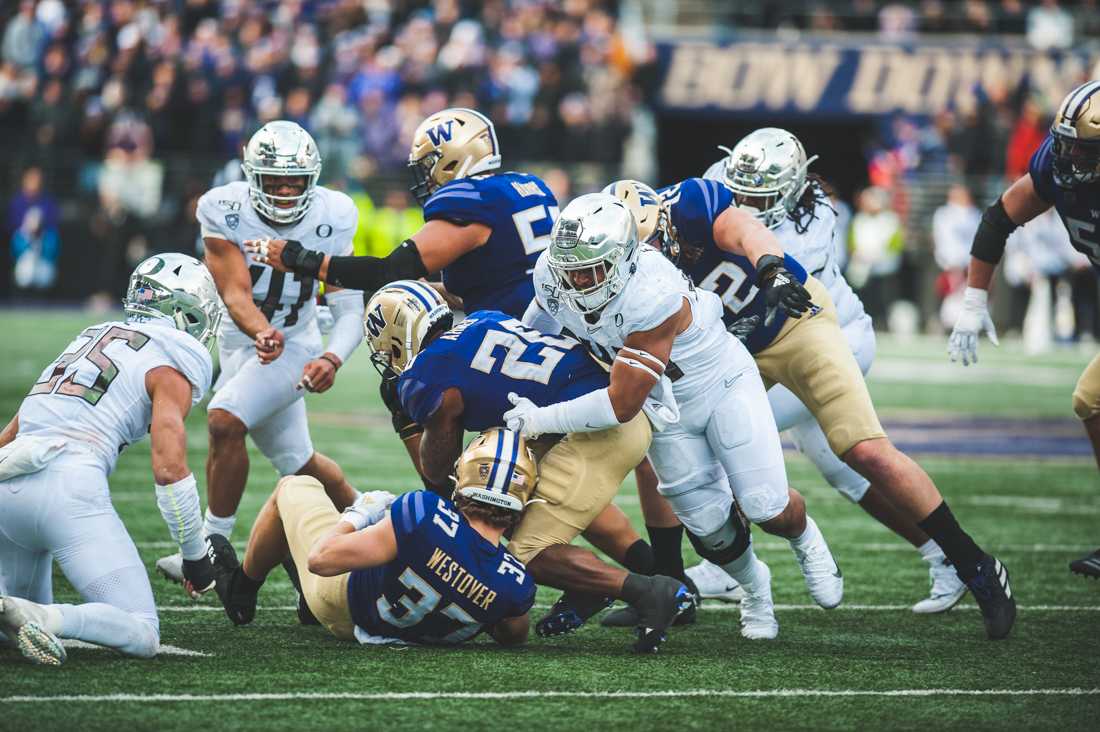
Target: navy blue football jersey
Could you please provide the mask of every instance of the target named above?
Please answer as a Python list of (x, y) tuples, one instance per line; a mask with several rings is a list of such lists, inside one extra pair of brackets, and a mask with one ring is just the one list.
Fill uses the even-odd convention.
[(466, 312), (488, 309), (500, 310), (516, 318), (521, 317), (534, 295), (531, 274), (539, 253), (549, 245), (550, 232), (559, 212), (557, 200), (543, 181), (535, 176), (512, 172), (506, 172), (459, 179), (443, 185), (432, 194), (424, 205), (425, 221), (440, 219), (458, 224), (481, 223), (493, 231), (485, 244), (463, 255), (443, 270), (442, 279), (448, 291), (463, 298)]
[(524, 565), (501, 545), (494, 545), (472, 528), (450, 501), (424, 490), (404, 494), (390, 507), (390, 517), (396, 537), (397, 557), (383, 566), (350, 572), (348, 588), (349, 606), (354, 623), (369, 634), (418, 643), (450, 644), (466, 641), (505, 618), (521, 616), (533, 606), (536, 588)]
[(403, 407), (412, 419), (423, 425), (440, 405), (444, 391), (452, 387), (459, 388), (464, 403), (463, 424), (467, 431), (479, 431), (503, 425), (503, 414), (512, 407), (507, 398), (508, 392), (514, 392), (542, 406), (568, 400), (609, 385), (608, 373), (592, 359), (583, 345), (573, 338), (545, 335), (498, 311), (478, 311), (429, 344), (402, 374), (398, 383), (398, 393)]
[[(728, 327), (741, 318), (756, 315), (761, 316), (761, 325), (750, 335), (745, 344), (751, 353), (757, 353), (772, 342), (786, 321), (787, 315), (780, 309), (770, 326), (763, 326), (766, 306), (756, 282), (756, 271), (748, 258), (719, 249), (713, 238), (713, 223), (726, 208), (734, 205), (732, 191), (720, 182), (698, 178), (691, 178), (658, 191), (670, 210), (670, 218), (682, 247), (679, 266), (698, 287), (714, 291), (724, 304), (723, 320)], [(785, 255), (785, 266), (803, 284), (807, 278), (806, 269), (789, 255)]]
[(1079, 185), (1072, 188), (1059, 187), (1053, 178), (1053, 138), (1050, 134), (1033, 155), (1029, 164), (1029, 172), (1037, 194), (1045, 201), (1053, 205), (1067, 230), (1073, 247), (1087, 256), (1096, 271), (1100, 273), (1100, 189), (1100, 182)]

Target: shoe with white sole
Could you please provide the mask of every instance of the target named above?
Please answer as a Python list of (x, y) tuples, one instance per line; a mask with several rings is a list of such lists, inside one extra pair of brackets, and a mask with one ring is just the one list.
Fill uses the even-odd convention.
[(685, 573), (695, 584), (698, 590), (698, 594), (701, 599), (711, 599), (729, 603), (739, 603), (746, 596), (743, 588), (719, 566), (703, 559), (698, 565), (685, 569)]
[(765, 563), (756, 560), (756, 580), (751, 588), (744, 588), (745, 595), (740, 604), (741, 616), (741, 633), (745, 638), (753, 640), (764, 639), (773, 639), (777, 637), (779, 627), (774, 612), (774, 606), (771, 589), (771, 572)]
[(66, 652), (59, 638), (46, 630), (46, 611), (35, 603), (6, 596), (0, 598), (0, 628), (8, 638), (13, 640), (24, 657), (34, 664), (56, 666), (62, 665), (66, 659)]
[(183, 569), (183, 561), (182, 556), (178, 551), (176, 553), (160, 558), (156, 561), (155, 566), (157, 572), (170, 581), (181, 584), (184, 582)]
[(818, 532), (816, 541), (803, 549), (795, 549), (794, 552), (804, 578), (809, 593), (816, 604), (825, 609), (832, 609), (842, 604), (844, 585), (842, 573), (822, 535)]
[(912, 606), (912, 612), (920, 614), (934, 614), (948, 612), (964, 597), (968, 590), (966, 586), (958, 576), (953, 566), (941, 552), (926, 559), (930, 566), (929, 572), (931, 589), (929, 596)]

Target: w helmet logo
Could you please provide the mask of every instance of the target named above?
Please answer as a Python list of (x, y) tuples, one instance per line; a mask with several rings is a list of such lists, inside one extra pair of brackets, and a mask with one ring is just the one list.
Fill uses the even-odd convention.
[(382, 312), (381, 304), (379, 304), (367, 315), (366, 324), (366, 329), (369, 335), (376, 338), (379, 337), (382, 330), (386, 326), (386, 322)]
[(443, 142), (450, 142), (453, 137), (453, 127), (454, 121), (453, 119), (437, 125), (433, 128), (429, 129), (426, 133), (433, 145), (438, 147)]

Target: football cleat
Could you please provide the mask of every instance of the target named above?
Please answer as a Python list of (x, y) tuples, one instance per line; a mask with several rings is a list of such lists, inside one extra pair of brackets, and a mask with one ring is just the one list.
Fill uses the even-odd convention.
[(702, 560), (698, 565), (685, 569), (685, 575), (696, 585), (700, 599), (712, 599), (729, 603), (738, 603), (745, 597), (745, 590), (719, 566), (712, 563), (707, 560)]
[(32, 663), (39, 665), (61, 666), (66, 659), (66, 652), (59, 638), (45, 629), (46, 621), (46, 611), (33, 602), (5, 596), (0, 598), (0, 629), (16, 645), (23, 656)]
[(640, 623), (636, 630), (637, 638), (633, 646), (634, 651), (640, 653), (656, 653), (667, 638), (667, 630), (681, 614), (695, 607), (696, 597), (684, 583), (669, 577), (659, 575), (652, 578), (652, 589), (638, 604)]
[(591, 617), (609, 606), (614, 602), (613, 598), (581, 593), (564, 592), (545, 615), (536, 622), (535, 631), (539, 637), (554, 637), (574, 632), (584, 625)]
[(290, 579), (298, 595), (297, 610), (297, 615), (299, 620), (299, 624), (305, 626), (316, 626), (321, 624), (309, 608), (302, 592), (299, 573), (295, 564), (292, 558), (289, 557), (283, 561), (282, 566)]
[(157, 572), (170, 581), (180, 584), (184, 583), (182, 556), (178, 551), (176, 553), (160, 558), (156, 561), (155, 566)]
[(218, 534), (211, 534), (207, 539), (210, 556), (214, 566), (217, 579), (215, 589), (228, 618), (237, 626), (249, 624), (254, 619), (258, 598), (258, 586), (251, 588), (245, 586), (243, 569), (237, 559), (235, 551), (228, 539)]
[(771, 589), (771, 572), (766, 564), (757, 559), (755, 568), (756, 580), (751, 588), (745, 587), (746, 593), (740, 605), (741, 613), (741, 634), (749, 640), (772, 639), (777, 638), (779, 626), (774, 613), (774, 606)]
[(1070, 572), (1095, 579), (1100, 579), (1100, 548), (1096, 551), (1081, 558), (1073, 561), (1069, 564)]
[(988, 637), (994, 640), (1005, 638), (1012, 629), (1016, 615), (1016, 602), (1012, 595), (1007, 569), (999, 560), (987, 554), (982, 557), (977, 567), (978, 574), (966, 583), (981, 611)]
[(931, 565), (929, 571), (931, 587), (929, 596), (915, 604), (912, 608), (912, 612), (920, 614), (933, 614), (946, 612), (953, 608), (965, 595), (967, 591), (967, 587), (959, 578), (953, 566), (941, 552), (925, 560)]
[[(626, 605), (609, 613), (600, 619), (600, 625), (604, 627), (622, 627), (637, 628), (641, 623), (641, 617), (639, 611), (631, 605)], [(694, 583), (690, 578), (685, 578), (684, 583), (695, 597), (696, 601), (692, 606), (681, 613), (672, 624), (676, 626), (693, 625), (696, 621), (696, 613), (699, 600), (699, 595)]]
[(809, 593), (816, 604), (825, 609), (832, 609), (840, 605), (843, 598), (844, 583), (842, 573), (822, 535), (818, 531), (817, 541), (804, 550), (794, 549), (795, 556), (804, 578)]

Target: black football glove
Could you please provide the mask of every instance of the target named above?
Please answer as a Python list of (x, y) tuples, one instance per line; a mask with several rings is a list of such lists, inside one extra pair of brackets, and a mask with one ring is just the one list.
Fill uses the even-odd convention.
[(391, 420), (394, 430), (403, 441), (424, 432), (422, 426), (409, 417), (402, 407), (397, 391), (398, 378), (394, 376), (383, 376), (380, 385), (380, 397), (391, 414)]
[(761, 323), (761, 315), (754, 315), (746, 317), (740, 318), (726, 329), (743, 343), (747, 342), (746, 341)]
[(812, 296), (785, 266), (783, 258), (773, 255), (764, 255), (756, 262), (757, 276), (757, 283), (765, 298), (766, 308), (764, 322), (765, 327), (770, 326), (781, 308), (788, 316), (798, 318), (812, 307)]
[(283, 265), (297, 274), (318, 279), (325, 255), (321, 252), (304, 248), (301, 243), (295, 240), (286, 240), (281, 256)]

